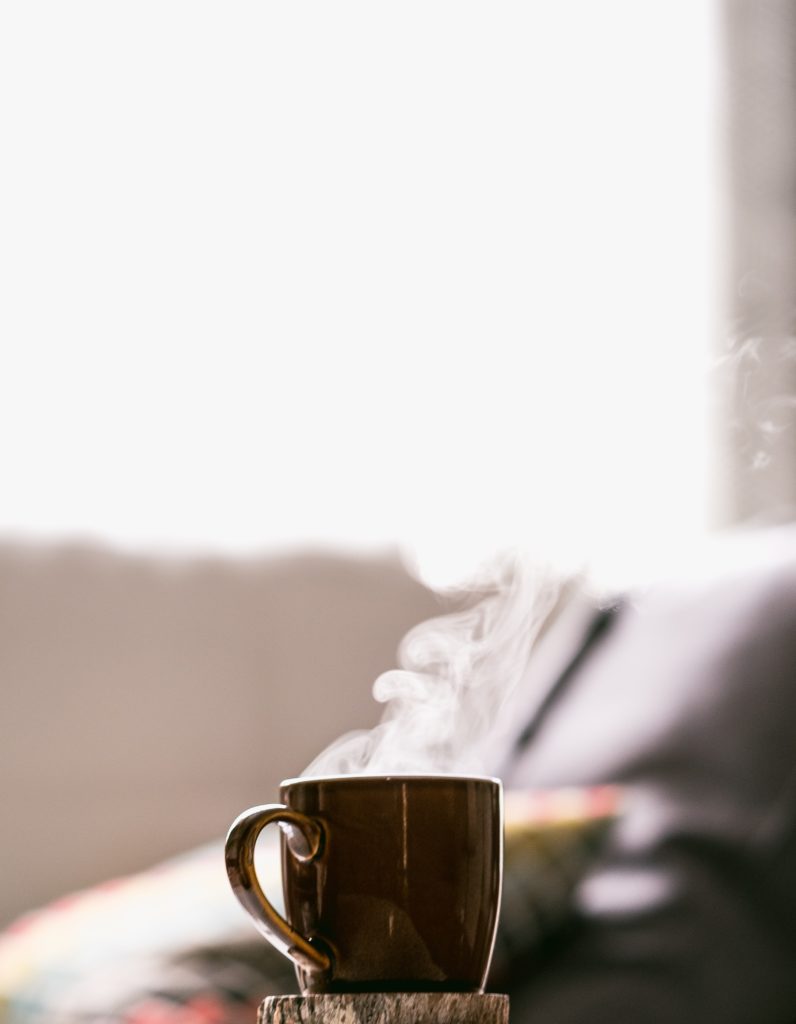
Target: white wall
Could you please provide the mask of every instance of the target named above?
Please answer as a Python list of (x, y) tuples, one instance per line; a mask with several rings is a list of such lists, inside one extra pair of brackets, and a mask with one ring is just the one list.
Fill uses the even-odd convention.
[(249, 550), (311, 539), (358, 545), (396, 541), (421, 547), (439, 574), (480, 546), (532, 538), (546, 550), (589, 552), (620, 546), (634, 558), (698, 528), (706, 505), (705, 357), (711, 327), (714, 2), (445, 2), (267, 4), (147, 0), (119, 3), (12, 0), (0, 9), (0, 266), (5, 292), (0, 314), (3, 362), (0, 378), (0, 528), (34, 535), (87, 534), (119, 542)]

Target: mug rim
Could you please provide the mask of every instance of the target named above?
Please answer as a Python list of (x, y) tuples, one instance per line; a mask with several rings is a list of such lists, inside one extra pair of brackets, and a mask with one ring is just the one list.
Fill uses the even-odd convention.
[(280, 784), (280, 788), (305, 783), (334, 782), (362, 782), (366, 781), (381, 782), (404, 781), (419, 781), (423, 780), (459, 782), (483, 782), (490, 783), (502, 788), (502, 781), (499, 777), (475, 774), (471, 775), (436, 772), (424, 773), (414, 772), (410, 773), (393, 772), (395, 773), (358, 773), (302, 776), (285, 779)]

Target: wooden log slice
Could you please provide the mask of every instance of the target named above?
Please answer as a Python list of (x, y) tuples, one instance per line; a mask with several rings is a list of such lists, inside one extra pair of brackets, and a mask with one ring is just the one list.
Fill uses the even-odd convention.
[(259, 1009), (258, 1024), (508, 1024), (509, 1001), (507, 996), (494, 994), (466, 993), (355, 993), (299, 996), (272, 996), (265, 999)]

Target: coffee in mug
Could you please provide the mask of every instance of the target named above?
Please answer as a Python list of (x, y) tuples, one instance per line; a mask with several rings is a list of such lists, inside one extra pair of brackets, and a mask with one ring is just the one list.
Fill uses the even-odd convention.
[[(500, 901), (502, 865), (502, 791), (498, 779), (439, 775), (352, 776), (289, 779), (280, 786), (281, 803), (251, 808), (234, 821), (226, 841), (226, 863), (232, 889), (263, 935), (295, 964), (303, 993), (382, 991), (482, 991), (492, 955)], [(282, 828), (282, 869), (286, 919), (277, 913), (262, 892), (254, 866), (254, 848), (259, 833), (271, 822)]]

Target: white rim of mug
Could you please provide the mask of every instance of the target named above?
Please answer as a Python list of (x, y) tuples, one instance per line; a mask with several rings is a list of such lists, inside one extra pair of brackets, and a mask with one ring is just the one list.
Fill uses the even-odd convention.
[(423, 781), (421, 780), (460, 782), (485, 782), (502, 786), (502, 781), (498, 777), (479, 775), (468, 775), (441, 773), (398, 773), (379, 774), (359, 773), (295, 777), (283, 780), (280, 784), (280, 788), (305, 783), (332, 782), (359, 782), (372, 781), (377, 782), (398, 781)]

